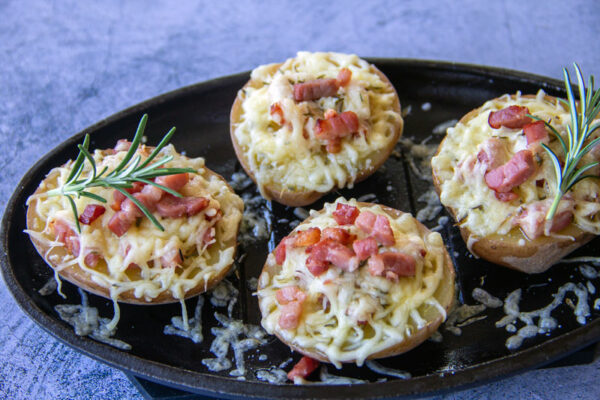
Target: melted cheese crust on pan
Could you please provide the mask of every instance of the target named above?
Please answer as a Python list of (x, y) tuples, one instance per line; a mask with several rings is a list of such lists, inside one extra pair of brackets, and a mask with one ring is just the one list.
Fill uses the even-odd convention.
[[(166, 218), (154, 214), (164, 228), (162, 232), (146, 217), (141, 218), (120, 238), (108, 229), (107, 224), (115, 213), (111, 206), (114, 189), (97, 187), (88, 190), (93, 193), (107, 199), (105, 214), (89, 225), (81, 224), (81, 232), (78, 236), (80, 245), (79, 255), (75, 257), (66, 250), (64, 243), (56, 240), (52, 228), (55, 221), (61, 220), (67, 224), (73, 232), (77, 232), (74, 217), (67, 198), (63, 196), (47, 197), (45, 192), (64, 184), (71, 171), (72, 161), (51, 171), (35, 193), (28, 200), (28, 232), (39, 251), (40, 245), (47, 249), (42, 256), (59, 273), (68, 268), (77, 268), (81, 277), (108, 291), (112, 300), (122, 300), (123, 296), (150, 303), (158, 297), (167, 293), (174, 299), (182, 301), (190, 290), (203, 286), (202, 292), (212, 279), (224, 274), (233, 263), (235, 251), (235, 239), (242, 214), (243, 203), (222, 178), (206, 169), (202, 158), (192, 159), (179, 155), (171, 144), (162, 149), (158, 157), (171, 155), (175, 158), (165, 166), (169, 167), (194, 168), (198, 174), (189, 174), (189, 181), (180, 192), (184, 196), (207, 197), (210, 201), (209, 206), (198, 214), (190, 217)], [(116, 167), (127, 152), (119, 152), (96, 150), (93, 155), (99, 169)], [(180, 266), (167, 268), (162, 266), (160, 258), (167, 255), (178, 248), (184, 258)], [(99, 204), (98, 201), (83, 196), (74, 200), (80, 216), (88, 204)], [(99, 252), (101, 259), (95, 267), (89, 267), (84, 260), (89, 251)], [(208, 245), (203, 240), (204, 234), (214, 228), (215, 240)], [(145, 159), (150, 153), (143, 145), (138, 151)], [(82, 176), (87, 176), (90, 166), (87, 162)], [(221, 219), (214, 218), (216, 209), (223, 214)]]
[[(264, 186), (276, 184), (282, 190), (327, 192), (336, 187), (352, 186), (360, 171), (369, 170), (373, 154), (393, 145), (399, 128), (402, 124), (397, 95), (393, 87), (378, 74), (374, 67), (355, 55), (299, 52), (295, 58), (289, 59), (278, 68), (274, 69), (274, 65), (261, 66), (252, 71), (251, 83), (237, 94), (243, 99), (241, 119), (234, 127), (234, 135), (246, 157), (264, 197)], [(338, 112), (353, 111), (360, 121), (359, 133), (342, 139), (341, 152), (333, 154), (326, 151), (322, 142), (314, 137), (313, 130), (316, 122), (328, 108)], [(350, 84), (340, 88), (335, 96), (325, 97), (312, 101), (294, 102), (293, 84), (318, 79), (336, 78), (341, 68), (348, 68), (352, 73)], [(288, 123), (280, 125), (270, 117), (270, 106), (278, 102)]]
[[(556, 98), (547, 97), (541, 89), (536, 96), (506, 95), (486, 102), (482, 107), (473, 111), (456, 125), (447, 130), (447, 135), (441, 144), (437, 154), (432, 160), (432, 168), (440, 183), (440, 197), (442, 204), (455, 210), (457, 222), (477, 236), (484, 237), (496, 233), (502, 235), (508, 234), (516, 225), (515, 217), (521, 214), (528, 205), (541, 201), (552, 202), (555, 196), (556, 179), (552, 162), (545, 150), (540, 148), (535, 152), (536, 170), (534, 175), (515, 189), (519, 196), (519, 201), (503, 202), (497, 199), (493, 190), (487, 186), (484, 177), (486, 171), (479, 168), (470, 169), (468, 160), (476, 158), (484, 142), (492, 137), (501, 139), (507, 152), (507, 160), (519, 151), (528, 148), (527, 141), (522, 129), (512, 129), (504, 127), (497, 129), (491, 128), (488, 122), (489, 113), (513, 105), (528, 107), (530, 113), (550, 123), (567, 142), (566, 126), (570, 124), (570, 113)], [(600, 188), (598, 179), (585, 179), (574, 186), (572, 190), (561, 201), (557, 213), (564, 207), (567, 196), (575, 202), (573, 223), (582, 230), (596, 235), (600, 233), (600, 221), (596, 216), (600, 209), (598, 198)], [(558, 155), (562, 155), (560, 144), (549, 132), (550, 139), (549, 147)], [(581, 161), (580, 166), (597, 160), (589, 152)], [(560, 232), (552, 233), (545, 230), (544, 235), (560, 237)]]
[[(396, 281), (371, 275), (363, 265), (352, 273), (333, 266), (319, 276), (314, 276), (306, 267), (307, 254), (304, 247), (287, 249), (286, 258), (277, 274), (272, 276), (264, 269), (260, 277), (257, 293), (262, 314), (262, 326), (271, 334), (276, 333), (282, 340), (296, 349), (302, 349), (323, 355), (332, 363), (339, 367), (341, 363), (354, 361), (359, 365), (372, 356), (407, 340), (435, 318), (446, 319), (446, 304), (440, 304), (437, 292), (449, 277), (446, 262), (445, 249), (440, 233), (430, 232), (422, 236), (413, 217), (405, 213), (397, 218), (390, 216), (378, 205), (367, 207), (358, 206), (361, 211), (368, 210), (375, 214), (388, 217), (396, 242), (394, 248), (417, 259), (415, 276), (401, 277)], [(297, 286), (307, 295), (299, 325), (294, 329), (282, 329), (278, 324), (281, 309), (276, 297), (276, 291), (289, 286)], [(357, 201), (340, 198), (334, 203), (326, 203), (323, 213), (312, 210), (309, 219), (299, 225), (290, 235), (312, 228), (342, 227), (362, 240), (366, 234), (353, 225), (338, 225), (332, 215), (338, 202), (357, 206)], [(424, 258), (419, 253), (421, 248), (427, 250)], [(272, 252), (267, 262), (275, 263)], [(384, 246), (379, 251), (387, 251), (393, 248)]]

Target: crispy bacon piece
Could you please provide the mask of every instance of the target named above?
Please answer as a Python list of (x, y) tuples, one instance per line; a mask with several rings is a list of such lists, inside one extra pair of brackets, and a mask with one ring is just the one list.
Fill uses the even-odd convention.
[(175, 191), (179, 192), (185, 185), (189, 181), (189, 177), (188, 173), (183, 173), (179, 174), (159, 176), (155, 178), (155, 183), (159, 184), (168, 188)]
[(207, 229), (204, 234), (202, 240), (204, 245), (207, 246), (215, 242), (215, 236), (216, 232), (214, 227), (210, 227), (212, 228)]
[(79, 222), (83, 224), (89, 225), (102, 215), (103, 215), (106, 210), (106, 207), (96, 204), (90, 204), (85, 207), (84, 212), (79, 215)]
[(332, 213), (334, 218), (339, 225), (349, 225), (354, 224), (355, 220), (359, 216), (360, 212), (357, 207), (352, 206), (342, 203), (337, 203), (336, 210)]
[(538, 142), (548, 143), (549, 139), (548, 133), (546, 127), (543, 121), (537, 121), (525, 125), (523, 129), (526, 136), (528, 146)]
[(316, 243), (321, 240), (321, 232), (320, 228), (316, 227), (312, 227), (304, 231), (300, 231), (295, 235), (293, 245), (296, 247), (307, 247)]
[(281, 265), (285, 262), (286, 256), (286, 248), (288, 244), (290, 238), (288, 237), (284, 237), (276, 247), (274, 250), (274, 254), (275, 258), (277, 264)]
[(306, 251), (309, 255), (307, 262), (307, 267), (309, 267), (309, 263), (312, 265), (322, 265), (326, 262), (330, 263), (340, 268), (351, 272), (357, 269), (359, 265), (359, 261), (353, 251), (347, 247), (330, 239), (325, 239), (314, 245), (309, 247)]
[(91, 267), (95, 267), (99, 261), (101, 257), (99, 253), (95, 251), (90, 251), (92, 252), (87, 253), (85, 257), (84, 258), (84, 262), (87, 266)]
[(331, 264), (323, 257), (322, 258), (317, 254), (311, 254), (307, 257), (306, 264), (307, 269), (315, 276), (319, 276), (328, 270)]
[[(120, 211), (122, 202), (127, 198), (126, 196), (117, 190), (113, 190), (113, 203), (111, 204), (111, 208), (116, 211)], [(125, 189), (128, 193), (133, 194), (139, 192), (144, 188), (145, 184), (141, 182), (133, 182), (132, 188)]]
[(513, 191), (508, 191), (510, 192), (494, 192), (496, 198), (500, 201), (505, 202), (509, 202), (515, 200), (519, 197), (518, 194)]
[(339, 139), (349, 135), (358, 131), (359, 125), (359, 120), (357, 115), (352, 111), (345, 111), (340, 114), (330, 115), (324, 119), (317, 119), (314, 130), (315, 137), (319, 139), (330, 140)]
[(334, 96), (337, 92), (339, 88), (338, 80), (334, 79), (317, 79), (307, 82), (294, 84), (293, 89), (294, 99), (296, 102), (317, 100), (322, 97), (327, 97)]
[(302, 311), (302, 304), (298, 301), (292, 301), (280, 307), (280, 314), (278, 322), (280, 327), (283, 329), (295, 329), (298, 325)]
[(535, 164), (533, 154), (530, 150), (521, 150), (514, 155), (507, 163), (490, 171), (485, 174), (485, 180), (489, 188), (502, 193), (510, 192), (512, 189), (521, 184), (531, 177), (535, 171)]
[(57, 240), (65, 244), (65, 246), (69, 253), (70, 253), (76, 257), (79, 255), (80, 247), (78, 236), (75, 231), (72, 230), (67, 223), (60, 219), (58, 219), (53, 221), (51, 228), (54, 233)]
[(296, 285), (284, 287), (276, 291), (276, 298), (278, 302), (282, 305), (284, 305), (294, 301), (298, 301), (302, 304), (306, 298), (306, 294), (300, 289)]
[(512, 129), (521, 129), (527, 124), (531, 122), (531, 119), (525, 115), (530, 113), (528, 109), (529, 108), (515, 105), (511, 105), (511, 106), (495, 111), (490, 112), (488, 119), (489, 126), (495, 129), (498, 129), (503, 126)]
[(339, 72), (337, 76), (337, 82), (340, 87), (346, 86), (350, 81), (352, 76), (352, 72), (350, 69), (346, 68), (342, 68)]
[[(532, 240), (543, 235), (546, 225), (546, 215), (550, 206), (550, 201), (538, 201), (527, 206), (521, 214), (516, 218), (516, 222), (528, 238)], [(562, 201), (560, 206), (552, 221), (550, 232), (559, 232), (568, 226), (573, 221), (573, 212), (574, 204), (573, 200), (565, 196)]]
[(336, 79), (317, 79), (302, 83), (293, 84), (293, 91), (294, 99), (296, 102), (317, 100), (322, 97), (327, 97), (334, 96), (340, 87), (346, 86), (351, 81), (352, 72), (347, 68), (343, 68), (339, 71)]
[(200, 197), (176, 197), (170, 194), (166, 193), (159, 202), (155, 205), (158, 214), (165, 218), (177, 218), (185, 216), (190, 217), (197, 214), (206, 208), (210, 202), (208, 198)]
[(115, 213), (111, 218), (108, 223), (108, 228), (115, 234), (120, 237), (126, 233), (129, 229), (137, 217), (134, 214), (125, 212), (122, 210)]
[(387, 279), (394, 281), (397, 281), (400, 276), (415, 276), (416, 262), (413, 256), (402, 253), (394, 252), (384, 252), (370, 257), (368, 263), (368, 272), (373, 276), (383, 276)]
[(504, 144), (501, 139), (495, 138), (491, 138), (482, 143), (481, 149), (477, 155), (477, 161), (486, 166), (486, 171), (490, 169), (496, 168), (504, 163), (505, 152), (505, 148)]
[(276, 103), (271, 104), (269, 111), (273, 121), (279, 125), (284, 125), (286, 121), (285, 121), (283, 109), (281, 108), (281, 104), (278, 102), (274, 102)]
[(356, 235), (352, 235), (346, 230), (342, 228), (333, 227), (329, 227), (324, 229), (321, 235), (322, 239), (329, 239), (344, 245), (348, 245), (352, 243), (356, 239)]
[(287, 375), (288, 379), (292, 381), (297, 377), (301, 378), (305, 378), (311, 374), (319, 366), (319, 362), (307, 356), (303, 356), (297, 364), (290, 371)]
[(389, 219), (383, 215), (376, 215), (369, 211), (362, 211), (355, 222), (356, 226), (368, 235), (372, 235), (379, 243), (386, 246), (392, 246), (395, 242), (393, 232), (390, 225)]
[(372, 255), (377, 253), (378, 249), (378, 245), (376, 240), (370, 236), (364, 239), (354, 241), (352, 245), (353, 249), (360, 261), (364, 261), (365, 260)]

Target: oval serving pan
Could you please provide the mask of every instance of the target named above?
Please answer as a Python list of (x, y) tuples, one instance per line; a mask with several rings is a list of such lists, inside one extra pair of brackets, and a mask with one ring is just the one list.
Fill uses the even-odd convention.
[[(365, 367), (346, 366), (340, 371), (330, 366), (329, 372), (336, 375), (364, 379), (371, 383), (334, 386), (320, 384), (303, 386), (267, 384), (256, 379), (254, 371), (276, 366), (292, 357), (295, 361), (300, 358), (272, 337), (267, 344), (247, 353), (245, 381), (230, 377), (229, 371), (209, 372), (200, 360), (214, 356), (209, 352), (213, 337), (210, 328), (219, 326), (213, 314), (225, 312), (206, 301), (202, 314), (204, 341), (198, 345), (182, 338), (163, 334), (163, 329), (180, 310), (178, 305), (150, 306), (123, 305), (116, 337), (132, 345), (131, 351), (123, 351), (75, 334), (72, 328), (60, 319), (53, 307), (58, 304), (76, 304), (81, 301), (76, 289), (68, 283), (64, 283), (65, 300), (55, 294), (43, 296), (37, 292), (53, 275), (25, 235), (25, 201), (50, 169), (76, 156), (76, 146), (87, 132), (92, 136), (91, 148), (112, 148), (118, 138), (132, 137), (142, 113), (150, 114), (147, 130), (148, 143), (155, 144), (172, 125), (178, 127), (173, 142), (179, 151), (185, 150), (188, 156), (205, 156), (207, 166), (229, 179), (232, 173), (240, 170), (229, 139), (229, 111), (237, 91), (249, 78), (248, 72), (186, 87), (146, 101), (103, 120), (59, 145), (34, 165), (25, 175), (8, 203), (2, 223), (0, 260), (5, 281), (20, 307), (37, 323), (56, 338), (83, 353), (105, 363), (150, 380), (205, 395), (232, 398), (379, 398), (425, 395), (483, 383), (546, 364), (600, 339), (600, 313), (593, 308), (585, 326), (577, 323), (569, 307), (563, 303), (554, 313), (561, 326), (549, 335), (527, 339), (520, 349), (511, 352), (504, 346), (509, 333), (494, 324), (504, 315), (501, 309), (487, 309), (484, 319), (463, 327), (462, 335), (456, 336), (441, 328), (443, 339), (440, 343), (429, 341), (409, 353), (379, 361), (382, 365), (410, 372), (413, 377), (405, 380), (377, 374)], [(390, 79), (396, 88), (404, 110), (410, 108), (403, 136), (420, 141), (431, 135), (430, 143), (440, 142), (442, 135), (432, 135), (433, 127), (448, 120), (457, 119), (486, 100), (505, 93), (535, 93), (540, 87), (552, 95), (564, 96), (562, 83), (552, 79), (503, 69), (438, 62), (394, 59), (371, 59)], [(559, 265), (540, 275), (528, 276), (470, 257), (455, 228), (448, 224), (441, 231), (457, 266), (460, 301), (476, 305), (470, 294), (475, 287), (481, 287), (501, 299), (517, 288), (523, 288), (522, 310), (528, 310), (548, 304), (559, 286), (568, 281), (585, 283), (586, 279), (576, 274), (576, 264)], [(383, 169), (352, 189), (334, 193), (311, 207), (319, 209), (323, 201), (331, 201), (341, 194), (351, 198), (373, 193), (381, 203), (414, 213), (424, 206), (416, 199), (431, 185), (415, 176), (403, 159), (391, 157)], [(269, 249), (291, 229), (282, 219), (295, 220), (293, 209), (274, 204), (264, 204), (263, 211), (271, 226), (270, 237), (240, 249), (248, 255), (239, 263), (237, 272), (228, 278), (240, 292), (233, 317), (257, 325), (260, 320), (257, 304), (246, 282), (259, 274)], [(103, 317), (112, 317), (112, 305), (104, 299), (90, 295), (90, 304), (98, 308)], [(598, 241), (577, 251), (577, 255), (598, 255)], [(192, 311), (197, 301), (188, 300), (188, 310)]]

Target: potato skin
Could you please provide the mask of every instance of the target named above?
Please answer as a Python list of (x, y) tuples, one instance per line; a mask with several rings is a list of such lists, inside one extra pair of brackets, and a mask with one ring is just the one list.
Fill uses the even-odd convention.
[[(496, 264), (500, 265), (529, 274), (542, 273), (561, 260), (565, 256), (593, 239), (595, 235), (584, 231), (572, 224), (559, 233), (562, 235), (569, 236), (576, 240), (565, 237), (554, 237), (542, 236), (532, 240), (528, 239), (518, 228), (514, 228), (506, 235), (495, 234), (482, 237), (475, 236), (467, 227), (459, 226), (460, 232), (465, 243), (473, 243), (467, 246), (469, 250), (474, 256), (482, 258)], [(479, 114), (479, 107), (464, 115), (459, 122), (465, 124)], [(432, 168), (433, 182), (436, 192), (440, 196), (442, 183), (440, 178)], [(457, 222), (457, 210), (451, 207), (445, 207)], [(555, 97), (546, 95), (545, 100), (552, 102), (556, 101)], [(523, 95), (522, 98), (535, 98), (535, 95)], [(440, 153), (444, 139), (438, 148), (436, 156)], [(519, 244), (519, 240), (526, 240), (524, 245)], [(514, 94), (511, 98), (515, 98)]]
[[(300, 191), (290, 191), (284, 186), (278, 185), (276, 181), (263, 186), (265, 193), (274, 200), (287, 206), (298, 207), (311, 204), (329, 192), (336, 190), (335, 186), (328, 192), (322, 192), (306, 190)], [(243, 168), (250, 178), (258, 185), (257, 179), (250, 167), (247, 156), (239, 144), (235, 135), (235, 125), (241, 121), (243, 111), (242, 106), (243, 99), (240, 95), (243, 89), (250, 87), (259, 87), (261, 83), (250, 79), (238, 93), (232, 107), (230, 114), (230, 135), (235, 152), (238, 159)], [(399, 119), (394, 133), (394, 137), (386, 148), (376, 152), (372, 152), (369, 156), (371, 163), (370, 167), (359, 171), (353, 183), (357, 183), (367, 178), (377, 170), (389, 157), (402, 133), (404, 124), (402, 119)], [(396, 94), (393, 108), (399, 115), (401, 111), (399, 99), (396, 91), (394, 87), (387, 77), (379, 70), (375, 66), (371, 64), (374, 71), (393, 91)], [(274, 72), (279, 69), (283, 63), (270, 65), (269, 72)]]
[[(429, 318), (429, 322), (425, 326), (405, 340), (382, 350), (367, 357), (367, 359), (376, 359), (394, 356), (404, 353), (414, 348), (429, 338), (439, 327), (446, 318), (438, 313), (435, 318)], [(441, 282), (440, 286), (437, 290), (435, 296), (448, 314), (452, 308), (455, 300), (455, 272), (453, 263), (446, 249), (444, 251), (444, 277)], [(317, 349), (300, 347), (290, 342), (286, 341), (277, 329), (274, 333), (279, 339), (293, 350), (298, 352), (304, 355), (323, 362), (330, 362), (329, 358)], [(282, 267), (275, 262), (275, 257), (267, 257), (267, 260), (263, 268), (262, 273), (266, 273), (272, 276), (278, 274)], [(406, 213), (386, 206), (380, 206), (391, 218), (397, 218)], [(423, 236), (431, 231), (418, 221), (415, 220), (419, 230), (419, 234)], [(357, 202), (358, 208), (374, 206), (374, 203)], [(265, 288), (260, 278), (258, 279), (258, 290)], [(310, 217), (297, 226), (301, 227), (303, 223), (310, 221), (313, 217)], [(356, 362), (356, 360), (344, 360), (341, 362)], [(261, 299), (259, 295), (259, 307), (261, 303)], [(319, 211), (319, 214), (323, 213), (324, 209)], [(262, 306), (261, 313), (263, 313)]]
[[(110, 292), (108, 288), (99, 284), (92, 279), (92, 275), (75, 265), (58, 271), (60, 277), (83, 289), (88, 292), (110, 299)], [(130, 304), (145, 305), (166, 304), (180, 301), (180, 299), (174, 297), (170, 290), (165, 290), (156, 297), (152, 299), (138, 298), (134, 296), (133, 290), (129, 290), (121, 293), (116, 301)], [(218, 274), (212, 277), (207, 281), (201, 281), (194, 287), (186, 292), (184, 296), (186, 299), (200, 294), (216, 286), (227, 274), (233, 266), (233, 262), (225, 268)], [(34, 221), (38, 219), (34, 211), (36, 202), (41, 200), (35, 197), (27, 209), (26, 220), (28, 229), (34, 225)], [(46, 244), (38, 240), (33, 236), (29, 236), (39, 254), (43, 257), (50, 248)], [(203, 176), (207, 177), (211, 176), (215, 176), (222, 180), (225, 185), (234, 193), (233, 189), (228, 185), (226, 180), (206, 167), (205, 166)], [(226, 242), (219, 243), (222, 248), (234, 247), (234, 260), (237, 239)], [(68, 254), (64, 247), (54, 248), (54, 253), (62, 257)], [(54, 270), (57, 266), (50, 260), (44, 259)], [(41, 192), (41, 188), (39, 186), (33, 194), (37, 194)], [(240, 199), (240, 212), (243, 212), (243, 204)], [(237, 232), (239, 228), (239, 222), (238, 224), (234, 238), (237, 238)], [(51, 178), (51, 174), (45, 178), (43, 182)], [(152, 150), (151, 146), (146, 148)], [(186, 156), (179, 155), (181, 158)]]

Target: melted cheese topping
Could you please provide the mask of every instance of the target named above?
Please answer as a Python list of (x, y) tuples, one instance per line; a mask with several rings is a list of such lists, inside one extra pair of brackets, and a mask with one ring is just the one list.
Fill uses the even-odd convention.
[[(360, 366), (369, 357), (408, 339), (434, 319), (442, 315), (445, 320), (446, 311), (435, 296), (445, 277), (445, 250), (440, 233), (430, 232), (422, 238), (412, 215), (404, 214), (398, 218), (390, 217), (378, 204), (370, 207), (360, 207), (361, 211), (367, 210), (388, 217), (396, 242), (395, 249), (414, 256), (416, 263), (416, 274), (411, 277), (402, 277), (396, 282), (380, 277), (372, 276), (364, 265), (352, 273), (333, 266), (319, 276), (314, 276), (306, 267), (307, 254), (304, 247), (288, 248), (285, 261), (277, 275), (271, 276), (264, 270), (260, 277), (258, 295), (262, 316), (262, 324), (266, 331), (272, 334), (276, 332), (289, 343), (297, 347), (314, 350), (328, 357), (330, 361), (339, 367), (341, 362), (354, 361)], [(277, 290), (292, 285), (298, 286), (307, 296), (299, 325), (296, 329), (281, 329), (278, 324), (280, 311), (276, 296)], [(332, 216), (338, 202), (357, 206), (356, 201), (339, 198), (335, 203), (325, 204), (325, 213), (311, 212), (311, 219), (300, 224), (293, 232), (302, 231), (312, 227), (326, 228), (339, 226)], [(359, 239), (367, 236), (353, 225), (342, 226)], [(380, 252), (392, 250), (392, 247), (380, 247)], [(272, 252), (267, 262), (275, 263)], [(420, 249), (426, 249), (425, 257), (420, 256)]]
[[(548, 154), (541, 148), (535, 152), (537, 171), (533, 176), (514, 190), (519, 194), (520, 204), (499, 201), (492, 190), (487, 186), (484, 177), (486, 171), (481, 168), (471, 168), (485, 141), (492, 137), (501, 138), (507, 152), (506, 162), (516, 153), (527, 148), (527, 141), (522, 129), (512, 129), (504, 127), (495, 130), (489, 126), (488, 119), (489, 113), (513, 105), (526, 106), (531, 114), (548, 121), (567, 142), (566, 128), (570, 123), (570, 116), (567, 109), (557, 100), (551, 101), (541, 89), (536, 96), (526, 97), (518, 93), (513, 96), (506, 95), (486, 102), (483, 106), (473, 112), (473, 117), (448, 129), (446, 137), (440, 146), (438, 155), (432, 158), (432, 168), (441, 183), (440, 199), (443, 204), (456, 210), (456, 217), (460, 224), (470, 230), (475, 236), (483, 237), (496, 233), (505, 235), (515, 227), (515, 218), (527, 205), (543, 200), (551, 202), (555, 195), (555, 172)], [(598, 195), (600, 191), (598, 180), (587, 179), (575, 185), (569, 194), (575, 202), (574, 223), (582, 230), (596, 234), (600, 234), (600, 222), (595, 216), (600, 210)], [(550, 132), (550, 147), (557, 155), (563, 154), (559, 143)], [(581, 161), (580, 166), (595, 161), (589, 152)], [(558, 213), (566, 204), (564, 196), (559, 205)], [(535, 182), (545, 180), (546, 184), (540, 187)], [(556, 236), (556, 234), (545, 232), (545, 234)]]
[[(251, 84), (237, 94), (242, 100), (242, 114), (234, 129), (235, 137), (245, 155), (264, 197), (264, 187), (274, 185), (282, 191), (308, 191), (327, 192), (336, 187), (351, 186), (359, 172), (371, 168), (372, 158), (381, 150), (390, 146), (403, 117), (393, 107), (399, 102), (394, 88), (380, 77), (372, 66), (355, 55), (299, 52), (296, 58), (289, 59), (275, 70), (273, 65), (261, 66), (252, 71)], [(323, 118), (324, 111), (332, 108), (338, 112), (353, 111), (358, 116), (360, 123), (359, 134), (342, 139), (342, 150), (337, 154), (328, 153), (323, 146), (324, 142), (315, 138), (313, 132), (316, 121)], [(335, 96), (296, 103), (293, 97), (293, 84), (323, 78), (336, 78), (342, 67), (352, 71), (351, 83), (339, 89)], [(287, 121), (281, 125), (270, 116), (270, 106), (278, 102)]]
[[(77, 232), (74, 217), (67, 198), (63, 196), (47, 197), (45, 192), (65, 184), (71, 170), (72, 161), (61, 167), (53, 169), (41, 184), (37, 192), (28, 199), (29, 212), (33, 212), (33, 220), (26, 231), (38, 246), (43, 245), (47, 250), (42, 256), (59, 273), (69, 267), (77, 269), (77, 273), (87, 276), (92, 283), (108, 290), (112, 299), (117, 301), (124, 292), (130, 292), (135, 298), (150, 302), (164, 292), (169, 292), (176, 299), (183, 300), (187, 292), (199, 286), (206, 286), (211, 278), (216, 277), (232, 264), (235, 251), (235, 237), (242, 213), (243, 204), (222, 179), (214, 174), (208, 174), (202, 158), (189, 159), (176, 153), (174, 147), (170, 145), (162, 149), (158, 157), (171, 155), (175, 158), (165, 166), (170, 167), (189, 167), (197, 170), (197, 174), (189, 174), (190, 180), (180, 191), (183, 196), (206, 197), (210, 199), (209, 206), (193, 217), (165, 218), (155, 215), (165, 231), (160, 231), (147, 217), (141, 218), (120, 238), (108, 229), (108, 223), (115, 212), (110, 206), (113, 200), (113, 189), (96, 187), (88, 190), (108, 200), (105, 213), (89, 225), (81, 224), (81, 232), (78, 236), (81, 250), (76, 258), (67, 251), (64, 244), (56, 240), (52, 227), (56, 220), (64, 221), (73, 232)], [(122, 151), (112, 154), (108, 151), (95, 150), (93, 156), (100, 171), (105, 165), (110, 170), (118, 165), (127, 151)], [(161, 258), (179, 249), (184, 260), (179, 267), (166, 268), (161, 265)], [(98, 204), (98, 201), (86, 197), (74, 198), (79, 216), (88, 204)], [(95, 267), (88, 267), (83, 259), (91, 251), (99, 253), (101, 258)], [(215, 242), (204, 244), (203, 237), (206, 231), (215, 229)], [(143, 145), (137, 152), (145, 158), (150, 152)], [(219, 209), (223, 214), (221, 219), (214, 218), (209, 222), (205, 216), (214, 217)], [(89, 172), (88, 162), (82, 175), (86, 177)], [(133, 263), (139, 267), (129, 267)]]

